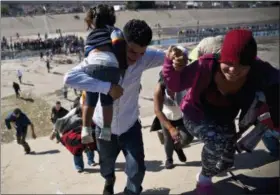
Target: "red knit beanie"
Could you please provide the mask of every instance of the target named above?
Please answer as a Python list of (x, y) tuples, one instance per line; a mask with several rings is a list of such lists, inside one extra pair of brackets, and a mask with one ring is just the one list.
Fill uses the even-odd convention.
[(225, 36), (221, 51), (221, 57), (220, 62), (224, 63), (228, 63), (239, 64), (247, 66), (248, 64), (250, 67), (255, 60), (257, 55), (257, 45), (255, 40), (251, 31), (243, 29), (239, 29), (237, 30), (233, 30), (228, 32)]

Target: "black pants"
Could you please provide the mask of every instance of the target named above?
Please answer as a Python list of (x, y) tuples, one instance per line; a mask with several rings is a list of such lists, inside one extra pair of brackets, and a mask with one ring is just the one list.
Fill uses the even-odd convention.
[(20, 83), (22, 83), (22, 76), (19, 76), (18, 78)]
[(26, 139), (27, 131), (27, 127), (24, 127), (20, 130), (22, 131), (17, 131), (16, 135), (17, 139), (17, 143), (20, 145), (22, 145), (26, 153), (29, 153), (31, 150), (28, 144), (25, 139)]
[(19, 90), (15, 90), (16, 96), (18, 99), (20, 96)]
[[(163, 132), (164, 138), (164, 147), (166, 155), (167, 160), (172, 160), (173, 153), (175, 149), (174, 142), (171, 136), (169, 131), (161, 124)], [(194, 138), (187, 130), (184, 126), (183, 119), (181, 119), (174, 121), (170, 121), (173, 126), (179, 128), (180, 132), (181, 130), (180, 135), (185, 139), (187, 139), (183, 141), (186, 143), (191, 143)]]

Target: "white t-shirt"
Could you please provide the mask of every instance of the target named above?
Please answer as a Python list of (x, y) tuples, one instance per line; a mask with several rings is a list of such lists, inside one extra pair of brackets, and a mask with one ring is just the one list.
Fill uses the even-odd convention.
[(165, 91), (163, 106), (163, 110), (162, 111), (168, 120), (175, 121), (181, 119), (183, 116), (183, 114), (179, 106), (176, 101), (176, 98), (172, 99), (168, 94), (166, 90)]
[(22, 77), (22, 74), (21, 70), (17, 70), (17, 75), (18, 77)]

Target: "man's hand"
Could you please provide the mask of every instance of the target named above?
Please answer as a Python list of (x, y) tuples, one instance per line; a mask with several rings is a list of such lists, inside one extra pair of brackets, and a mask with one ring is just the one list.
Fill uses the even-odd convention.
[(35, 139), (36, 139), (36, 135), (35, 132), (32, 132), (32, 138)]
[(169, 59), (173, 61), (173, 66), (176, 71), (180, 71), (184, 68), (187, 63), (187, 57), (182, 50), (174, 46), (170, 46), (167, 52), (167, 54), (166, 54)]
[(169, 129), (170, 134), (172, 139), (173, 139), (174, 143), (175, 144), (180, 142), (180, 134), (178, 130), (179, 129), (177, 129), (174, 127), (173, 127)]
[(56, 132), (52, 131), (49, 137), (51, 141), (52, 140), (56, 137)]
[(124, 91), (122, 87), (119, 85), (112, 84), (108, 94), (114, 99), (112, 100), (115, 100), (122, 96), (123, 95), (123, 91)]

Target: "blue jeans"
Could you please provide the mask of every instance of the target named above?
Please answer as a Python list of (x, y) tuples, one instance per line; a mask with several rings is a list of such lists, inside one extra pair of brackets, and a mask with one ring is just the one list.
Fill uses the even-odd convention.
[[(120, 79), (120, 72), (119, 68), (114, 67), (106, 66), (106, 63), (108, 66), (109, 62), (105, 62), (105, 65), (87, 65), (89, 66), (84, 67), (84, 72), (93, 78), (95, 78), (102, 81), (109, 82), (117, 85)], [(99, 97), (99, 93), (87, 92), (86, 95), (86, 103), (87, 105), (92, 107), (96, 107), (97, 102)], [(102, 107), (103, 106), (108, 106), (113, 104), (113, 100), (111, 96), (108, 94), (100, 94), (100, 99)]]
[(267, 130), (263, 136), (262, 139), (264, 143), (264, 144), (269, 151), (272, 156), (278, 158), (279, 158), (280, 146), (279, 140), (275, 137), (274, 136), (274, 135), (280, 137), (280, 133), (272, 130)]
[[(76, 169), (79, 170), (84, 170), (84, 167), (83, 154), (79, 155), (74, 155), (74, 164)], [(94, 163), (94, 151), (88, 150), (86, 150), (86, 154), (88, 162), (88, 165), (90, 165)]]
[[(97, 147), (99, 152), (100, 160), (100, 170), (102, 177), (108, 180), (112, 180), (115, 176), (115, 163), (119, 153), (122, 151), (125, 157), (126, 162), (125, 165), (125, 172), (127, 176), (127, 183), (125, 188), (124, 193), (128, 195), (137, 195), (141, 193), (142, 189), (141, 185), (145, 174), (146, 167), (145, 167), (143, 142), (141, 129), (142, 127), (139, 121), (136, 121), (134, 125), (125, 133), (119, 136), (113, 134), (110, 142), (101, 139), (97, 139)], [(99, 127), (96, 127), (96, 137), (99, 137), (101, 130)]]

